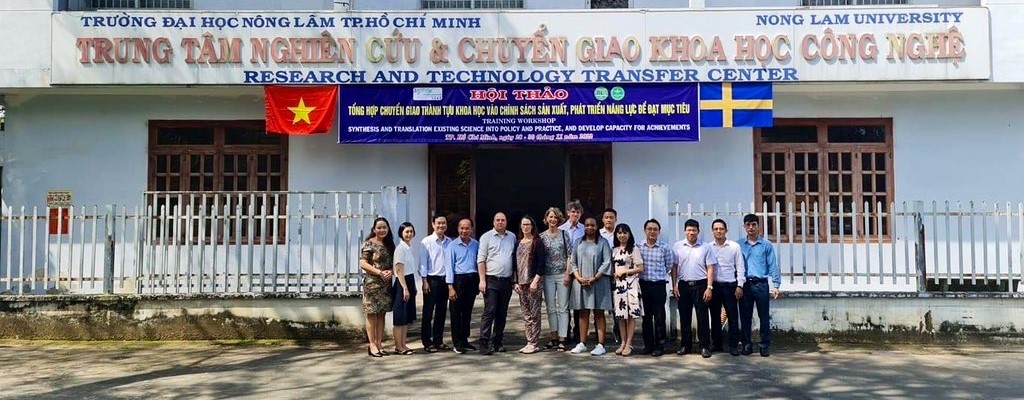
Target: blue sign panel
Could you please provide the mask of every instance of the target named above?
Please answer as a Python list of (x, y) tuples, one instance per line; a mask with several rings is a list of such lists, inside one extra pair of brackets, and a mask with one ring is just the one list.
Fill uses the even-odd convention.
[(546, 143), (571, 142), (685, 141), (699, 141), (698, 87), (697, 83), (672, 83), (668, 84), (580, 84), (546, 85), (540, 84), (488, 85), (346, 85), (341, 87), (339, 105), (339, 143)]

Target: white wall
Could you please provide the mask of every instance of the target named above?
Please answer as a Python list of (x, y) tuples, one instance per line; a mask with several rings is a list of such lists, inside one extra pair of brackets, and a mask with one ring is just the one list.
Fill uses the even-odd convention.
[(10, 87), (48, 87), (50, 80), (49, 74), (51, 61), (51, 34), (50, 3), (43, 1), (35, 1), (22, 0), (13, 2), (0, 1), (0, 74), (0, 89)]
[(1024, 82), (1024, 69), (1020, 67), (1024, 62), (1024, 41), (1018, 33), (1020, 21), (1024, 19), (1024, 1), (1018, 0), (990, 0), (985, 2), (990, 10), (992, 58), (992, 82)]

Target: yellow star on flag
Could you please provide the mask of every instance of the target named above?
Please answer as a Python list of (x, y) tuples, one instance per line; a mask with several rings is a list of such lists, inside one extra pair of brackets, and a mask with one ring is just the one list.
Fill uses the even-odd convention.
[(310, 115), (308, 115), (318, 107), (307, 107), (304, 103), (304, 99), (300, 97), (300, 100), (297, 106), (293, 107), (286, 107), (294, 114), (293, 125), (300, 121), (304, 121), (308, 124), (311, 124)]

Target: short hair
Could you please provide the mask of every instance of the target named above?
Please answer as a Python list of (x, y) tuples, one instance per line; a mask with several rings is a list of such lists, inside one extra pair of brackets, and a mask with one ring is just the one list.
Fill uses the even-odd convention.
[(415, 234), (415, 229), (414, 225), (410, 222), (403, 222), (400, 226), (398, 232), (398, 236), (400, 240), (401, 240), (405, 230), (410, 229), (412, 229), (414, 234)]
[(759, 225), (759, 218), (754, 214), (746, 214), (743, 218), (743, 222), (744, 224), (749, 223), (758, 223)]
[(561, 224), (565, 219), (565, 217), (561, 210), (557, 207), (550, 207), (550, 208), (546, 210), (543, 217), (546, 222), (546, 220), (548, 215), (552, 214), (552, 213), (557, 217), (559, 222), (557, 223)]
[(693, 227), (699, 230), (700, 229), (700, 225), (698, 221), (694, 219), (689, 219), (685, 221), (684, 225), (684, 229), (689, 227)]
[(576, 210), (581, 212), (582, 214), (583, 208), (581, 203), (578, 199), (574, 199), (566, 204), (566, 208), (567, 212), (572, 210)]
[(470, 227), (474, 227), (474, 223), (472, 219), (463, 217), (459, 220), (458, 224), (461, 224), (462, 221), (468, 221), (470, 226)]
[(728, 226), (726, 222), (722, 219), (715, 219), (712, 223), (711, 225), (713, 229), (714, 224), (719, 223), (723, 224), (723, 228), (728, 229)]
[(431, 221), (432, 223), (437, 221), (436, 220), (439, 218), (444, 218), (447, 223), (447, 221), (448, 217), (443, 214), (439, 213), (436, 213), (432, 216)]
[(643, 226), (646, 230), (647, 225), (652, 223), (656, 225), (660, 231), (661, 227), (661, 226), (660, 222), (653, 218), (646, 221), (645, 222)]
[(617, 216), (617, 211), (613, 208), (609, 208), (611, 207), (604, 209), (602, 212), (602, 216), (606, 213), (610, 212), (614, 215)]

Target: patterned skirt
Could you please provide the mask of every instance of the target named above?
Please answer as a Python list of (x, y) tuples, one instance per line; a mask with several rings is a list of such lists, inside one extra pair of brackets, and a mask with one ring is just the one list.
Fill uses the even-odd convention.
[(632, 275), (620, 279), (616, 279), (616, 286), (614, 292), (614, 307), (615, 317), (620, 318), (642, 318), (644, 313), (640, 290), (639, 279), (637, 275)]
[(391, 285), (385, 283), (381, 277), (373, 275), (368, 275), (364, 281), (363, 288), (363, 305), (364, 313), (368, 314), (385, 313), (392, 310), (393, 305), (392, 290)]

